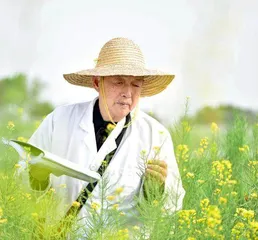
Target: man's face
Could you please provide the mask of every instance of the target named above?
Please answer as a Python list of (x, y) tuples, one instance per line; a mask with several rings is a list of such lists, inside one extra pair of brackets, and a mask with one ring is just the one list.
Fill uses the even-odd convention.
[[(115, 122), (119, 121), (123, 118), (130, 112), (132, 111), (137, 104), (139, 100), (141, 92), (143, 82), (143, 78), (136, 77), (132, 76), (108, 76), (104, 77), (104, 81), (105, 100), (107, 104), (110, 114)], [(100, 89), (100, 79), (100, 77), (93, 78), (94, 87), (99, 93), (99, 99), (100, 109), (103, 119), (107, 121), (110, 121), (109, 117), (105, 110), (104, 105), (104, 99), (102, 91)]]

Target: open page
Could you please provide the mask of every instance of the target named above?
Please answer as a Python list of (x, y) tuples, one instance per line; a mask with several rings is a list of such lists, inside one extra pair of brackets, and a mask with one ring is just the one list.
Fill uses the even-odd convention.
[(96, 172), (83, 168), (77, 164), (71, 162), (54, 154), (44, 150), (38, 147), (31, 144), (16, 140), (9, 140), (3, 139), (3, 142), (13, 147), (18, 153), (21, 159), (25, 161), (28, 160), (28, 164), (36, 164), (40, 167), (41, 166), (50, 169), (53, 174), (57, 176), (65, 175), (82, 180), (89, 182), (95, 182), (102, 177)]

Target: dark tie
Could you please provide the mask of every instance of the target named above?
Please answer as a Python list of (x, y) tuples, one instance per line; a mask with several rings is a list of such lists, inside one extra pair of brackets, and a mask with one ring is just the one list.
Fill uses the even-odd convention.
[(107, 138), (107, 134), (105, 128), (103, 127), (101, 127), (96, 134), (96, 141), (97, 147), (97, 151), (99, 151), (99, 150), (106, 139)]

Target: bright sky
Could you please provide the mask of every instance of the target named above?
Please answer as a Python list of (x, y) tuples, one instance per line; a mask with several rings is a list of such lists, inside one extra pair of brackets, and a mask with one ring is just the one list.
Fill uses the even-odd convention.
[(63, 79), (62, 74), (92, 68), (102, 46), (109, 40), (115, 37), (126, 37), (131, 39), (139, 45), (145, 57), (146, 67), (152, 69), (157, 69), (173, 73), (177, 76), (170, 86), (162, 93), (153, 97), (142, 99), (141, 104), (142, 108), (154, 111), (166, 121), (172, 122), (183, 112), (186, 96), (190, 96), (190, 108), (192, 112), (206, 104), (215, 105), (222, 103), (229, 103), (258, 110), (258, 5), (258, 1), (254, 0), (161, 0), (133, 0), (123, 1), (119, 0), (99, 1), (77, 0), (0, 0), (0, 77), (8, 76), (16, 72), (23, 72), (28, 74), (32, 79), (36, 77), (45, 82), (48, 89), (42, 93), (44, 98), (52, 102), (56, 105), (90, 100), (97, 95), (95, 91), (69, 84)]

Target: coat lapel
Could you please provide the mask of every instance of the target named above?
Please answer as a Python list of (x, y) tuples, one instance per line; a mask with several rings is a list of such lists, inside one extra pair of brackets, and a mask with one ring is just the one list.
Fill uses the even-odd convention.
[(115, 149), (117, 148), (116, 139), (122, 130), (125, 122), (125, 118), (122, 119), (122, 120), (118, 122), (116, 126), (110, 134), (102, 146), (97, 154), (97, 155), (96, 159), (99, 166), (104, 159), (106, 155), (107, 155)]
[(118, 122), (116, 126), (110, 134), (97, 153), (96, 140), (94, 127), (93, 120), (93, 111), (94, 105), (97, 99), (96, 97), (89, 105), (84, 114), (81, 120), (79, 125), (83, 130), (85, 132), (83, 142), (84, 140), (84, 143), (88, 149), (95, 157), (93, 161), (96, 169), (97, 170), (106, 156), (108, 154), (117, 148), (116, 139), (122, 130), (126, 119), (125, 117), (120, 121)]
[(84, 132), (84, 140), (83, 138), (84, 143), (88, 149), (88, 151), (89, 151), (96, 154), (97, 152), (96, 141), (95, 137), (95, 133), (93, 121), (93, 109), (95, 102), (97, 99), (96, 97), (89, 105), (84, 114), (79, 124), (79, 125)]

